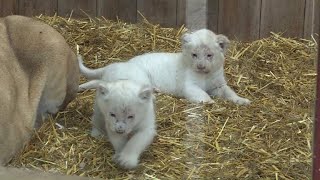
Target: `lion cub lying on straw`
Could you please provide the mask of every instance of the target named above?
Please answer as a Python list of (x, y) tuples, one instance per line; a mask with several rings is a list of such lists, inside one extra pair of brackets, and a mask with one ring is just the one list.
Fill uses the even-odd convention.
[(82, 90), (96, 88), (97, 90), (93, 116), (92, 119), (93, 126), (91, 134), (94, 137), (100, 136), (101, 132), (107, 135), (115, 150), (114, 161), (124, 168), (129, 169), (136, 167), (138, 164), (140, 154), (151, 144), (156, 133), (155, 122), (155, 114), (153, 100), (153, 90), (150, 86), (141, 85), (135, 81), (125, 80), (119, 80), (112, 82), (108, 82), (104, 80), (93, 80), (79, 86)]
[[(128, 68), (127, 71), (138, 72), (135, 76), (141, 80), (145, 80), (145, 83), (151, 83), (153, 86), (161, 91), (180, 97), (184, 97), (193, 102), (204, 102), (209, 103), (213, 102), (210, 96), (218, 96), (229, 100), (235, 103), (243, 105), (251, 103), (248, 99), (240, 97), (227, 85), (224, 74), (224, 65), (225, 53), (229, 44), (229, 41), (227, 37), (223, 35), (217, 35), (211, 31), (206, 29), (202, 29), (191, 33), (187, 33), (182, 36), (182, 53), (149, 53), (135, 57), (127, 62), (127, 66), (133, 69)], [(114, 65), (110, 65), (96, 70), (89, 69), (80, 64), (80, 71), (85, 73), (89, 79), (100, 79), (104, 71), (113, 71), (119, 74), (124, 73), (118, 71)], [(114, 66), (114, 70), (109, 66)]]
[(0, 70), (0, 159), (0, 165), (7, 163), (15, 153), (22, 149), (23, 145), (28, 142), (36, 122), (41, 124), (42, 117), (46, 117), (49, 114), (55, 114), (60, 109), (64, 108), (76, 95), (78, 89), (79, 77), (79, 67), (77, 62), (77, 58), (62, 36), (58, 32), (48, 25), (34, 19), (20, 16), (8, 16), (0, 19), (0, 59), (1, 63)]

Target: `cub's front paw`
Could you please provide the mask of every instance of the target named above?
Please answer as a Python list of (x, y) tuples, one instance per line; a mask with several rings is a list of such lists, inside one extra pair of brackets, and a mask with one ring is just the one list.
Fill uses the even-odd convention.
[(126, 169), (132, 169), (138, 166), (138, 161), (139, 163), (138, 157), (136, 155), (120, 153), (121, 154), (115, 154), (113, 157), (114, 161), (120, 165), (122, 167)]
[(214, 100), (209, 97), (207, 98), (196, 98), (190, 99), (190, 101), (196, 103), (209, 104), (213, 104), (216, 102)]
[(234, 102), (235, 103), (241, 105), (247, 105), (251, 103), (252, 102), (248, 99), (240, 97), (239, 97), (235, 99)]
[(214, 104), (216, 102), (214, 100), (211, 99), (202, 103), (206, 104)]

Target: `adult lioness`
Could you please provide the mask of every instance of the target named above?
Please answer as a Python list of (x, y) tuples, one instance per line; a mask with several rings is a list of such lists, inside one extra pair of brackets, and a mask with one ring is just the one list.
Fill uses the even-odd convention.
[(60, 109), (64, 108), (75, 96), (78, 89), (79, 79), (79, 69), (76, 55), (72, 51), (64, 39), (58, 32), (48, 25), (34, 19), (21, 16), (8, 16), (0, 19), (0, 103), (0, 165), (4, 164), (10, 160), (15, 153), (20, 150), (29, 139), (36, 122), (38, 122), (48, 114), (54, 114)]

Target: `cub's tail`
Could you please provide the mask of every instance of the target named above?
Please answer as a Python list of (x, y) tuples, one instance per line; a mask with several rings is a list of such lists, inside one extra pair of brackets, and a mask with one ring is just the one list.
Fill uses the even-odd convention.
[(103, 74), (104, 68), (92, 69), (91, 69), (87, 67), (83, 64), (83, 59), (81, 55), (78, 55), (77, 57), (79, 65), (80, 71), (80, 73), (88, 79), (101, 79)]

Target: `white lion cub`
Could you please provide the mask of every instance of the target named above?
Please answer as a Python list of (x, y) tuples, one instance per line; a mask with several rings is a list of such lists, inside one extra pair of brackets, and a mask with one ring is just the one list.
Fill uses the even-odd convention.
[(210, 95), (224, 98), (238, 104), (244, 105), (251, 103), (248, 99), (240, 97), (227, 85), (224, 74), (224, 67), (225, 53), (229, 44), (229, 41), (227, 37), (221, 34), (217, 35), (211, 31), (206, 29), (202, 29), (191, 33), (187, 33), (182, 36), (182, 53), (150, 53), (134, 57), (133, 59), (128, 62), (137, 65), (144, 70), (147, 75), (154, 86), (160, 90), (177, 96), (184, 97), (193, 102), (213, 102)]
[(112, 82), (107, 82), (103, 80), (93, 80), (81, 85), (81, 89), (89, 89), (96, 88), (97, 90), (92, 121), (93, 125), (91, 135), (95, 137), (99, 136), (102, 133), (107, 135), (115, 150), (114, 161), (124, 168), (129, 169), (136, 167), (138, 164), (140, 154), (151, 144), (156, 133), (155, 120), (155, 114), (153, 101), (152, 88), (148, 86), (142, 85), (134, 81), (126, 80), (119, 80)]
[(149, 53), (137, 56), (125, 63), (115, 63), (99, 69), (93, 70), (86, 67), (79, 60), (80, 72), (90, 79), (95, 79), (120, 77), (130, 78), (142, 82), (151, 84), (156, 89), (179, 97), (183, 97), (193, 102), (202, 102), (209, 103), (213, 102), (210, 96), (216, 96), (224, 98), (237, 104), (244, 105), (249, 104), (250, 100), (238, 96), (227, 84), (224, 74), (224, 67), (225, 53), (229, 44), (228, 38), (222, 34), (217, 35), (211, 31), (206, 29), (202, 29), (191, 33), (187, 33), (182, 36), (182, 53)]

